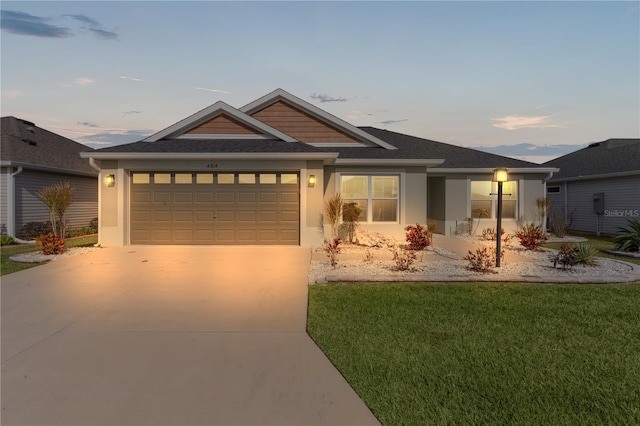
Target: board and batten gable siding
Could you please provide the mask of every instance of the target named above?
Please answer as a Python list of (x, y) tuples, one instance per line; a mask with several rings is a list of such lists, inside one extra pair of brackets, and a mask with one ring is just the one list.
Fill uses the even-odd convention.
[(8, 182), (10, 178), (9, 174), (12, 173), (10, 169), (6, 167), (2, 167), (0, 171), (0, 235), (6, 235), (8, 231), (8, 197), (7, 193), (8, 189)]
[(358, 140), (330, 126), (298, 109), (293, 107), (282, 101), (278, 101), (252, 114), (252, 117), (302, 142), (309, 143), (317, 143), (326, 142), (330, 143), (351, 142), (359, 142)]
[(44, 187), (67, 181), (75, 188), (75, 199), (67, 211), (67, 229), (73, 229), (87, 227), (92, 219), (98, 217), (98, 184), (97, 177), (87, 177), (48, 173), (30, 170), (26, 170), (15, 177), (16, 193), (15, 197), (16, 209), (16, 233), (18, 237), (22, 237), (22, 227), (28, 222), (42, 222), (50, 220), (49, 211), (46, 205), (36, 197), (36, 193)]
[[(556, 183), (552, 182), (548, 183), (549, 187), (560, 186), (560, 193), (546, 195), (553, 195), (551, 210), (552, 214), (564, 214), (565, 200), (566, 196), (566, 213), (572, 216), (570, 230), (579, 232), (614, 234), (618, 232), (618, 228), (627, 226), (629, 219), (640, 219), (640, 175), (635, 176), (573, 181)], [(604, 193), (604, 214), (598, 215), (594, 212), (593, 197), (595, 193)]]
[(232, 134), (247, 135), (260, 134), (260, 133), (235, 119), (225, 114), (222, 114), (188, 131), (186, 134)]

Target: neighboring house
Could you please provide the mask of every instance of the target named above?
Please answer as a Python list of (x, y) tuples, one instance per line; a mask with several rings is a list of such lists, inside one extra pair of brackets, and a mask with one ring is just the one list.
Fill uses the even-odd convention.
[(34, 123), (14, 117), (1, 117), (0, 195), (0, 230), (2, 234), (19, 238), (23, 238), (22, 229), (23, 225), (30, 222), (45, 222), (50, 219), (49, 211), (45, 204), (34, 195), (43, 187), (67, 181), (77, 190), (75, 200), (67, 212), (68, 229), (87, 227), (90, 221), (97, 216), (98, 197), (97, 172), (88, 162), (80, 157), (81, 152), (93, 149), (36, 126)]
[(547, 196), (551, 201), (549, 214), (551, 227), (555, 220), (571, 220), (570, 230), (601, 234), (615, 234), (619, 227), (627, 226), (629, 219), (640, 219), (640, 139), (610, 139), (602, 142), (592, 143), (587, 147), (545, 163), (545, 166), (561, 168), (547, 184)]
[(339, 191), (345, 200), (357, 203), (364, 209), (359, 223), (362, 228), (403, 238), (407, 224), (435, 222), (439, 233), (452, 234), (466, 225), (468, 216), (483, 216), (478, 227), (495, 227), (495, 185), (490, 181), (495, 167), (509, 167), (511, 181), (505, 184), (504, 228), (514, 228), (518, 218), (536, 219), (535, 199), (545, 195), (545, 180), (558, 169), (370, 127), (358, 128), (280, 89), (279, 89), (239, 109), (219, 102), (139, 142), (86, 152), (82, 156), (100, 164), (100, 245), (157, 244), (271, 244), (318, 245), (330, 234), (328, 225), (321, 234), (324, 201)]

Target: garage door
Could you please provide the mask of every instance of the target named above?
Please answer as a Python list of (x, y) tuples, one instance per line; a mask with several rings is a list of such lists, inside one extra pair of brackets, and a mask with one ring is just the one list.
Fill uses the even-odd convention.
[(257, 172), (253, 173), (243, 172), (239, 173), (133, 172), (131, 182), (131, 244), (222, 244), (235, 245), (250, 244), (299, 245), (299, 175), (294, 173)]

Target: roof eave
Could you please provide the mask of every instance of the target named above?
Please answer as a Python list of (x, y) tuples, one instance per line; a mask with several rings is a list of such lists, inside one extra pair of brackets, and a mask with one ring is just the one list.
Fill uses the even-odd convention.
[(555, 183), (573, 181), (589, 180), (598, 179), (612, 178), (621, 177), (640, 175), (640, 170), (633, 170), (631, 171), (613, 173), (600, 174), (580, 176), (575, 176), (555, 178), (551, 178), (548, 183)]
[(444, 163), (445, 159), (369, 159), (347, 158), (337, 158), (335, 165), (347, 165), (370, 166), (413, 166), (432, 167)]
[[(432, 171), (447, 173), (493, 173), (496, 167), (486, 168), (446, 168), (434, 167)], [(556, 173), (561, 169), (549, 167), (514, 167), (512, 168), (507, 168), (509, 173)]]
[(60, 168), (38, 165), (24, 162), (8, 161), (0, 161), (0, 167), (22, 167), (26, 169), (33, 170), (49, 172), (63, 174), (68, 174), (72, 175), (85, 176), (95, 177), (99, 174), (97, 172), (83, 171), (76, 170), (70, 169)]
[(302, 152), (290, 153), (275, 152), (229, 153), (203, 152), (196, 153), (164, 152), (160, 153), (154, 152), (149, 153), (143, 152), (87, 152), (80, 156), (83, 158), (92, 158), (102, 160), (127, 160), (136, 159), (153, 160), (157, 159), (188, 160), (197, 160), (214, 158), (231, 160), (240, 159), (281, 160), (335, 160), (339, 154), (331, 152), (314, 152), (306, 153)]

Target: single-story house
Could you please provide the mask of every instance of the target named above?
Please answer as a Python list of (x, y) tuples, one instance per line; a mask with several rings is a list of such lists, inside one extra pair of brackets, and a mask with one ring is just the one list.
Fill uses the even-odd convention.
[(93, 151), (91, 148), (36, 126), (34, 123), (11, 116), (1, 117), (0, 197), (0, 231), (2, 235), (7, 235), (17, 238), (23, 238), (22, 227), (28, 222), (45, 222), (50, 219), (48, 207), (34, 195), (42, 188), (67, 181), (76, 189), (76, 198), (67, 213), (68, 229), (87, 227), (92, 219), (98, 216), (98, 171), (90, 166), (88, 162), (80, 157), (80, 152)]
[(601, 234), (615, 234), (619, 227), (627, 227), (629, 219), (640, 219), (640, 139), (609, 139), (605, 141), (593, 143), (582, 149), (547, 162), (543, 165), (550, 167), (556, 167), (560, 169), (547, 183), (547, 196), (551, 203), (549, 213), (551, 227), (556, 220), (566, 220), (570, 222), (569, 230)]
[(452, 235), (467, 225), (466, 218), (477, 217), (479, 227), (495, 227), (496, 203), (496, 184), (491, 182), (495, 167), (508, 167), (510, 176), (505, 188), (503, 228), (515, 228), (517, 219), (536, 219), (536, 199), (545, 195), (545, 181), (558, 169), (371, 127), (356, 127), (279, 88), (239, 109), (222, 102), (218, 102), (138, 142), (81, 153), (100, 168), (100, 244), (104, 246), (138, 244), (286, 244), (311, 246), (320, 244), (330, 235), (326, 224), (322, 232), (324, 202), (338, 192), (344, 200), (358, 203), (363, 209), (359, 224), (367, 230), (403, 238), (407, 224), (434, 222), (439, 233)]

